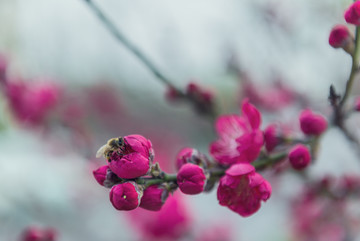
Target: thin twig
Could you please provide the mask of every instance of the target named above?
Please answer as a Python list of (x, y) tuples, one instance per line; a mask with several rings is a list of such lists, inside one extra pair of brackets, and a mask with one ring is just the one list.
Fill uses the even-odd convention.
[(118, 41), (122, 43), (125, 47), (137, 57), (158, 79), (168, 86), (175, 89), (180, 93), (184, 93), (181, 90), (177, 89), (167, 77), (154, 65), (152, 61), (131, 42), (115, 25), (95, 3), (91, 0), (84, 0), (91, 9), (97, 16), (99, 19)]

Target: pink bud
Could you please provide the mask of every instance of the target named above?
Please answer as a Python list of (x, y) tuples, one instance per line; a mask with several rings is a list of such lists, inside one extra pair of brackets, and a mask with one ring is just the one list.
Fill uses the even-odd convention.
[(323, 133), (327, 128), (327, 122), (325, 118), (321, 115), (313, 113), (310, 109), (309, 109), (302, 111), (299, 118), (301, 130), (306, 134), (309, 135), (313, 135), (317, 136)]
[(115, 151), (111, 153), (109, 162), (108, 164), (111, 171), (115, 173), (118, 177), (126, 179), (131, 179), (139, 177), (147, 174), (150, 169), (151, 164), (153, 159), (153, 151), (151, 142), (142, 136), (140, 135), (130, 135), (124, 137), (124, 146)]
[(159, 211), (166, 200), (168, 196), (169, 192), (164, 188), (157, 185), (152, 185), (145, 189), (143, 195), (141, 199), (140, 207), (148, 210), (155, 211)]
[(113, 186), (110, 192), (110, 200), (114, 207), (118, 210), (127, 210), (125, 211), (136, 209), (139, 205), (142, 194), (142, 193), (137, 185), (133, 182), (127, 182), (125, 183), (124, 183)]
[(196, 149), (185, 147), (187, 148), (184, 148), (177, 154), (176, 159), (176, 164), (177, 170), (180, 170), (181, 166), (187, 163), (189, 163), (192, 157), (195, 150)]
[(192, 163), (201, 166), (207, 166), (208, 162), (208, 160), (206, 156), (198, 151), (198, 150), (191, 148), (188, 147), (184, 148), (177, 154), (176, 159), (176, 166), (177, 170), (180, 170), (181, 166), (187, 163)]
[(181, 191), (186, 194), (191, 194), (189, 195), (197, 194), (201, 193), (204, 189), (205, 182), (206, 178), (203, 169), (195, 164), (187, 163), (182, 166), (179, 171), (177, 175), (177, 182)]
[(359, 1), (355, 1), (357, 2), (352, 3), (349, 7), (345, 12), (344, 17), (347, 23), (353, 24), (359, 26), (360, 24), (360, 3)]
[(279, 140), (276, 128), (276, 125), (269, 125), (264, 131), (264, 137), (266, 150), (269, 152), (273, 151), (278, 144), (279, 144)]
[(96, 170), (93, 171), (93, 173), (94, 177), (99, 184), (103, 186), (104, 185), (104, 181), (106, 180), (107, 171), (108, 169), (108, 165), (105, 165), (101, 167)]
[(197, 84), (192, 82), (187, 85), (186, 90), (186, 94), (188, 98), (192, 101), (192, 103), (198, 112), (203, 114), (206, 113), (211, 113), (215, 110), (213, 110), (214, 106), (214, 93), (210, 91), (205, 89)]
[(351, 38), (350, 33), (346, 25), (337, 25), (333, 27), (330, 33), (329, 39), (329, 43), (332, 47), (337, 48), (343, 47), (346, 42)]
[(332, 47), (337, 48), (342, 48), (347, 52), (350, 54), (353, 54), (355, 47), (355, 41), (353, 37), (348, 29), (345, 25), (338, 25), (334, 26), (330, 33), (329, 39), (329, 43)]
[(303, 169), (309, 165), (311, 161), (311, 156), (309, 151), (307, 147), (301, 144), (298, 144), (296, 145), (290, 149), (289, 154), (288, 153), (289, 160), (293, 168), (298, 170)]

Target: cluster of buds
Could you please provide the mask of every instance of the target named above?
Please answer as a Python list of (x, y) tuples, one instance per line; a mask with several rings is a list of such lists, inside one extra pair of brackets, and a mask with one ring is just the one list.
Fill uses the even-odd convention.
[(201, 114), (208, 115), (215, 115), (215, 102), (214, 93), (208, 90), (193, 82), (190, 82), (186, 87), (186, 89), (184, 93), (173, 87), (169, 85), (166, 95), (166, 97), (169, 101), (174, 102), (181, 100), (185, 100), (190, 101), (196, 111)]
[(160, 170), (158, 164), (153, 165), (154, 153), (151, 142), (140, 135), (127, 135), (129, 136), (114, 138), (110, 139), (107, 144), (100, 148), (96, 157), (104, 156), (108, 160), (108, 165), (103, 166), (92, 172), (99, 184), (111, 189), (110, 192), (110, 200), (113, 206), (118, 210), (132, 210), (138, 207), (154, 211), (160, 210), (172, 188), (171, 185), (166, 185), (162, 183), (152, 185), (146, 181), (153, 177), (158, 178), (163, 174)]
[(51, 228), (42, 228), (34, 227), (30, 227), (23, 231), (23, 232), (20, 239), (22, 241), (56, 241), (57, 239), (57, 234), (55, 230)]
[[(353, 35), (346, 25), (338, 25), (334, 26), (330, 33), (329, 39), (329, 43), (332, 47), (337, 48), (341, 48), (351, 55), (354, 55), (355, 47), (355, 40)], [(358, 26), (360, 26), (360, 3), (359, 1), (355, 1), (355, 2), (351, 4), (345, 12), (344, 17), (347, 23), (352, 24)]]

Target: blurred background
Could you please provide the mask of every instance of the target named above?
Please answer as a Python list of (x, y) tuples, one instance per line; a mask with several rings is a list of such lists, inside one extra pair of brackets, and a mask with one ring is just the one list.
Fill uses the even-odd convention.
[[(128, 213), (116, 211), (109, 202), (108, 191), (97, 184), (92, 175), (92, 170), (104, 164), (105, 160), (95, 159), (96, 150), (112, 137), (141, 133), (153, 142), (156, 159), (166, 171), (175, 172), (173, 165), (177, 151), (186, 146), (194, 147), (207, 154), (209, 144), (216, 139), (212, 119), (198, 113), (187, 103), (174, 103), (166, 98), (167, 87), (162, 83), (127, 49), (112, 36), (82, 0), (0, 0), (0, 51), (6, 70), (7, 81), (15, 83), (10, 92), (2, 91), (0, 97), (0, 239), (7, 241), (19, 240), (21, 232), (29, 226), (52, 227), (58, 234), (58, 240), (67, 241), (81, 240), (96, 241), (128, 240), (132, 241), (145, 240), (152, 219), (160, 220), (164, 218), (150, 212)], [(331, 112), (327, 99), (330, 83), (343, 92), (351, 64), (351, 58), (342, 51), (332, 49), (328, 43), (329, 33), (334, 24), (344, 23), (343, 12), (351, 1), (316, 0), (250, 0), (246, 1), (226, 0), (171, 1), (161, 0), (104, 0), (96, 2), (130, 40), (150, 58), (160, 70), (168, 76), (176, 87), (183, 89), (193, 80), (215, 94), (217, 113), (239, 113), (241, 100), (249, 94), (246, 90), (244, 76), (256, 91), (276, 89), (279, 83), (296, 96), (285, 101), (283, 108), (276, 110), (258, 105), (263, 114), (263, 129), (269, 122), (280, 121), (296, 127), (301, 108), (309, 106), (329, 117)], [(168, 209), (179, 211), (181, 218), (182, 237), (161, 237), (165, 240), (200, 240), (203, 234), (215, 230), (223, 236), (217, 240), (294, 240), (291, 222), (291, 200), (297, 197), (302, 183), (299, 176), (289, 173), (278, 176), (270, 171), (264, 174), (273, 185), (273, 196), (254, 216), (244, 218), (217, 204), (216, 191), (195, 196), (176, 195), (176, 205)], [(327, 174), (339, 175), (359, 170), (358, 154), (338, 130), (330, 129), (322, 140), (319, 158), (309, 171), (309, 175), (320, 176)], [(47, 105), (42, 107), (45, 113), (27, 114), (45, 99), (33, 99), (39, 93), (44, 94)], [(355, 85), (354, 93), (360, 93), (359, 84)], [(18, 99), (19, 93), (26, 93), (23, 98)], [(355, 115), (353, 126), (358, 122)]]

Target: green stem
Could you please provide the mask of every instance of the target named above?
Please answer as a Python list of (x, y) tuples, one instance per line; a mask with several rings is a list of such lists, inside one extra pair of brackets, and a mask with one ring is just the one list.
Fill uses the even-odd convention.
[(256, 169), (258, 171), (262, 170), (274, 165), (275, 164), (283, 160), (287, 155), (287, 153), (285, 152), (281, 153), (275, 154), (274, 155), (266, 157), (262, 159), (260, 159), (252, 163), (252, 164)]
[(347, 82), (345, 92), (343, 97), (340, 103), (340, 109), (343, 106), (350, 95), (352, 88), (356, 75), (358, 72), (359, 68), (360, 52), (359, 53), (360, 45), (360, 27), (356, 27), (355, 40), (355, 48), (354, 53), (352, 56), (352, 66), (349, 78)]

